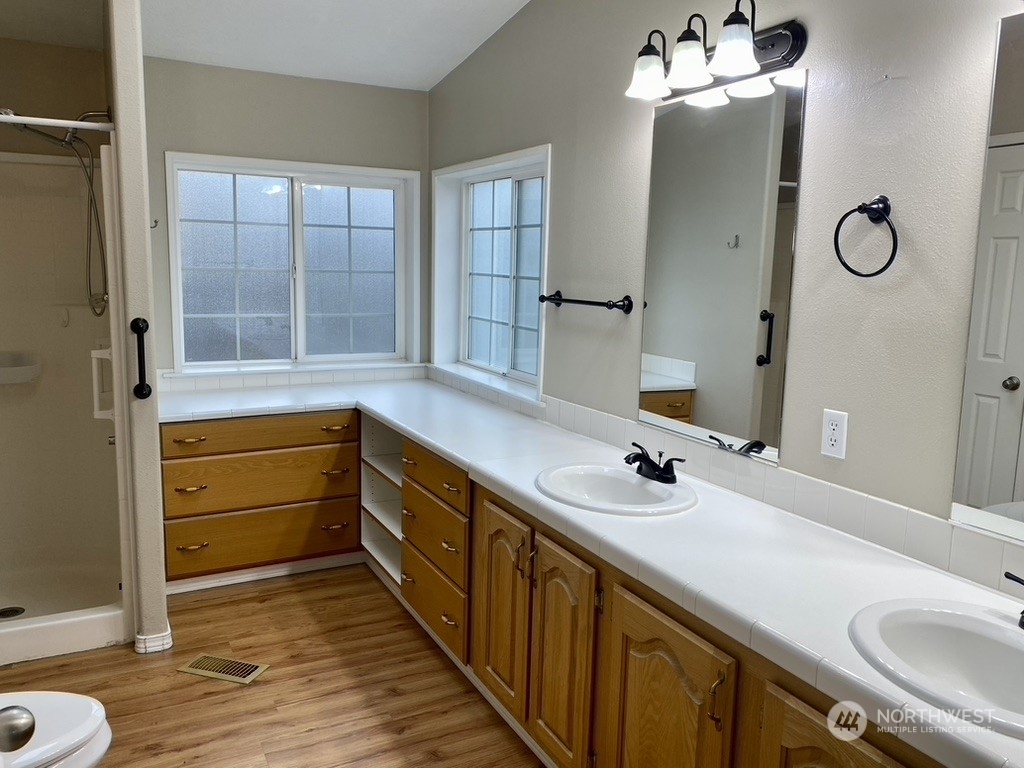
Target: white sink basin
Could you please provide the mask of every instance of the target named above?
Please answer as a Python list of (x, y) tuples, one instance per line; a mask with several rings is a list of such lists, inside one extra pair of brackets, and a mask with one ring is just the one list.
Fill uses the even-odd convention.
[(989, 608), (942, 600), (905, 599), (881, 602), (863, 609), (852, 620), (849, 629), (851, 639), (862, 656), (885, 676), (905, 689), (941, 709), (953, 712), (969, 710), (966, 720), (1018, 738), (1024, 738), (1024, 629), (1017, 627), (1018, 615)]
[(536, 488), (551, 499), (573, 506), (607, 514), (626, 516), (657, 516), (679, 513), (696, 505), (697, 497), (692, 488), (684, 483), (668, 484), (659, 483), (640, 476), (632, 469), (614, 466), (591, 464), (576, 464), (548, 468), (537, 475), (535, 482)]

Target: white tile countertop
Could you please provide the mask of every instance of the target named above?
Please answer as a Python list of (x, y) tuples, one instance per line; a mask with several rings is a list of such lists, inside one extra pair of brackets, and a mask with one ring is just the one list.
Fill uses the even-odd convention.
[(691, 379), (685, 379), (645, 370), (641, 370), (641, 377), (640, 392), (696, 390), (696, 383)]
[[(592, 462), (621, 464), (624, 450), (558, 428), (427, 380), (240, 390), (160, 393), (161, 422), (355, 407), (468, 470), (471, 477), (603, 559), (835, 699), (859, 702), (871, 715), (876, 708), (938, 713), (934, 708), (883, 677), (860, 656), (848, 636), (848, 623), (859, 610), (878, 601), (900, 598), (939, 598), (995, 608), (1015, 624), (1022, 606), (1009, 597), (875, 545), (693, 477), (682, 478), (698, 493), (698, 505), (684, 514), (634, 519), (595, 513), (554, 502), (535, 489), (534, 479), (541, 470), (558, 464)], [(953, 768), (1024, 768), (1024, 741), (990, 731), (959, 732), (925, 728), (899, 736), (924, 753)]]

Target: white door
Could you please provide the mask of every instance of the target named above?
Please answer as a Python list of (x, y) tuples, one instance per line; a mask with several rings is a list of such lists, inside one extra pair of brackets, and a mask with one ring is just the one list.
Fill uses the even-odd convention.
[(1024, 404), (1024, 389), (1018, 389), (1024, 376), (1024, 268), (1022, 246), (1024, 239), (1024, 145), (990, 148), (984, 184), (974, 290), (954, 491), (954, 501), (979, 508), (1020, 498), (1014, 495)]

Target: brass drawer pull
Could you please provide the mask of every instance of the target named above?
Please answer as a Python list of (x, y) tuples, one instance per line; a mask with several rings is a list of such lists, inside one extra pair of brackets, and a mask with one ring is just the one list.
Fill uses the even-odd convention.
[(344, 522), (339, 524), (322, 525), (321, 530), (329, 532), (345, 529), (349, 526), (349, 522)]
[(193, 552), (201, 550), (209, 546), (209, 541), (204, 541), (203, 543), (195, 545), (182, 545), (176, 546), (176, 550), (180, 552)]
[(410, 583), (415, 584), (415, 579), (404, 572), (403, 571), (400, 575), (401, 582), (406, 583)]
[(401, 460), (403, 464), (408, 465), (414, 466), (418, 463), (415, 460), (402, 456)]
[(177, 493), (186, 494), (190, 494), (199, 492), (208, 488), (208, 484), (203, 484), (198, 486), (180, 487), (175, 487), (174, 490)]
[(321, 475), (329, 477), (341, 475), (349, 473), (350, 469), (346, 467), (342, 469), (326, 470), (321, 470)]
[(459, 488), (450, 484), (446, 480), (441, 484), (446, 491), (456, 493), (461, 493)]
[(459, 554), (459, 549), (451, 544), (447, 538), (443, 538), (441, 543), (441, 547), (447, 552), (455, 554)]
[(402, 515), (406, 517), (415, 519), (416, 515), (412, 512), (404, 508), (402, 510)]
[(207, 440), (207, 436), (199, 436), (201, 437), (179, 438), (174, 438), (172, 442), (176, 444), (191, 445), (204, 442)]
[(708, 717), (714, 724), (717, 731), (723, 731), (723, 725), (721, 717), (717, 715), (717, 696), (718, 688), (726, 681), (726, 677), (724, 673), (719, 671), (718, 678), (712, 685), (709, 692), (709, 697), (710, 701), (708, 709)]
[(669, 403), (668, 402), (667, 407), (672, 408), (680, 408), (686, 405), (682, 402), (678, 402), (676, 403)]
[(339, 432), (348, 429), (350, 425), (348, 423), (341, 425), (321, 426), (321, 431), (329, 433), (334, 432)]
[(441, 617), (442, 622), (446, 625), (457, 628), (458, 626), (458, 622), (447, 614), (447, 612), (442, 612)]

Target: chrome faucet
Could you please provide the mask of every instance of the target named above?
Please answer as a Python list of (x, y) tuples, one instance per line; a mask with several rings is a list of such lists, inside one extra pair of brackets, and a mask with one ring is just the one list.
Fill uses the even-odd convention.
[(625, 463), (630, 465), (637, 464), (637, 473), (643, 477), (665, 484), (675, 484), (677, 480), (675, 473), (674, 463), (684, 463), (685, 459), (672, 457), (666, 460), (663, 465), (660, 463), (664, 452), (659, 450), (657, 460), (653, 459), (645, 448), (634, 441), (632, 445), (640, 450), (629, 454), (624, 457)]

